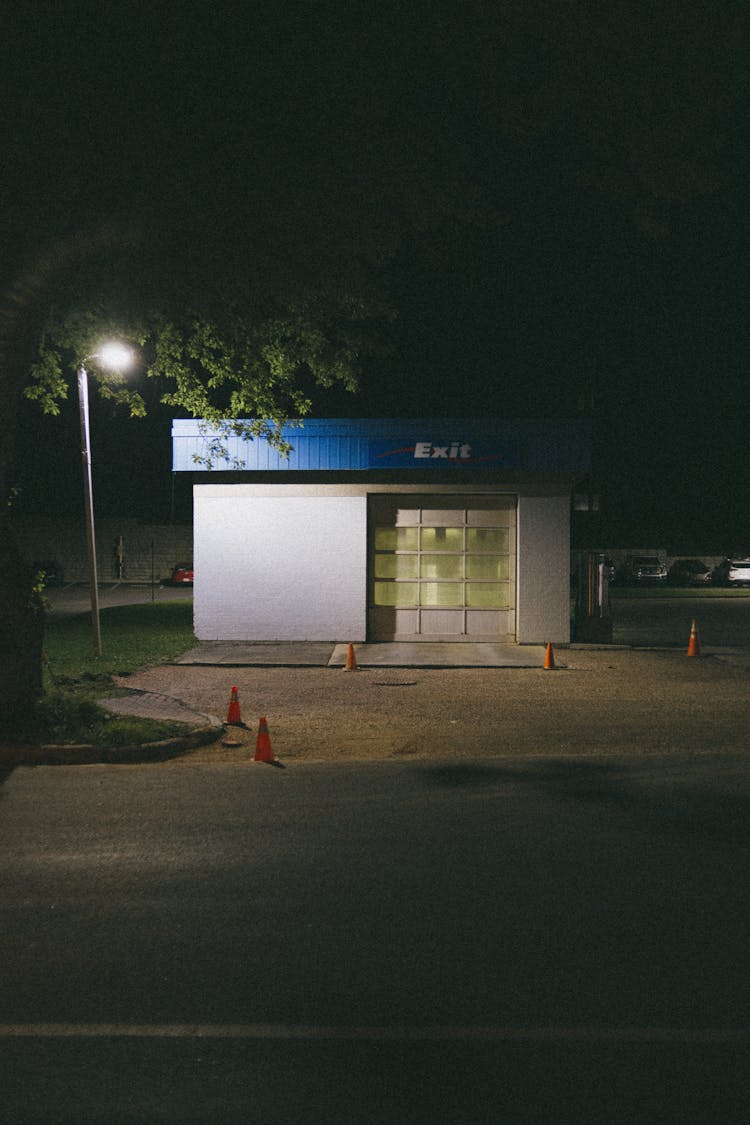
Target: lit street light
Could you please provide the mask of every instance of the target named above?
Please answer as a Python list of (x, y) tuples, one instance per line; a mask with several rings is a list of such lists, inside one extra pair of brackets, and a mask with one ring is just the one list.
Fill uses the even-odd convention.
[(102, 654), (94, 522), (88, 393), (88, 375), (85, 363), (91, 359), (96, 359), (99, 365), (110, 370), (122, 371), (128, 368), (133, 360), (132, 350), (124, 344), (117, 342), (111, 342), (102, 346), (100, 350), (80, 362), (78, 369), (78, 390), (81, 428), (82, 458), (87, 537), (89, 578), (92, 616), (94, 655), (99, 658)]

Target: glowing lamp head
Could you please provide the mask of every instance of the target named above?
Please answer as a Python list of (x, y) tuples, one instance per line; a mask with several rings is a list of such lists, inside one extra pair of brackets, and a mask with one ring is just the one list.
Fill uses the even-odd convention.
[(113, 341), (103, 345), (95, 356), (103, 368), (114, 371), (124, 371), (132, 365), (134, 357), (132, 349), (121, 342)]

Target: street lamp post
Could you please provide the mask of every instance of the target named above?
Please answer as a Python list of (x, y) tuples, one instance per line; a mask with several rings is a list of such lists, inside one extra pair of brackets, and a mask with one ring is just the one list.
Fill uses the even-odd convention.
[(114, 370), (124, 370), (132, 361), (132, 351), (125, 345), (113, 342), (102, 347), (99, 352), (80, 362), (78, 369), (78, 387), (86, 525), (90, 592), (94, 653), (97, 658), (102, 655), (95, 531), (93, 507), (92, 469), (90, 435), (87, 360), (96, 359), (101, 366)]

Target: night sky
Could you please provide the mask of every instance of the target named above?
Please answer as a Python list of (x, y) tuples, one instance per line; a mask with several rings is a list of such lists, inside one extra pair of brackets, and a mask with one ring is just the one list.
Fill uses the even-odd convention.
[[(275, 262), (308, 275), (358, 265), (385, 290), (398, 315), (383, 331), (382, 354), (366, 362), (359, 394), (320, 393), (314, 411), (320, 416), (585, 416), (593, 420), (596, 487), (602, 496), (601, 546), (649, 545), (717, 553), (750, 549), (750, 465), (745, 438), (750, 422), (747, 382), (750, 330), (748, 179), (748, 18), (745, 4), (612, 3), (590, 6), (534, 2), (378, 3), (168, 4), (51, 2), (4, 17), (5, 131), (0, 227), (6, 283), (34, 250), (100, 219), (128, 218), (144, 225), (154, 257), (188, 244), (208, 283), (229, 264)], [(167, 520), (171, 510), (169, 420), (173, 414), (155, 404), (148, 420), (130, 420), (107, 404), (95, 405), (93, 419), (96, 512)], [(56, 481), (80, 474), (74, 402), (56, 419), (40, 420), (31, 404), (25, 410), (17, 475), (26, 509), (79, 514), (79, 491), (62, 494)]]

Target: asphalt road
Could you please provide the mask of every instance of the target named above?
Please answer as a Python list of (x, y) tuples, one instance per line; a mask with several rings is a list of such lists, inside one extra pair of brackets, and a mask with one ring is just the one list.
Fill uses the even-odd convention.
[(0, 791), (2, 974), (0, 986), (0, 1120), (10, 1122), (584, 1122), (747, 1121), (750, 1030), (747, 960), (750, 934), (750, 771), (740, 755), (711, 760), (604, 761), (591, 758), (354, 764), (220, 765), (16, 769)]
[(687, 647), (691, 620), (696, 619), (702, 646), (710, 648), (716, 646), (750, 646), (750, 591), (731, 591), (733, 596), (702, 596), (670, 597), (666, 591), (663, 597), (624, 597), (618, 591), (614, 592), (611, 602), (613, 626), (613, 640), (617, 643), (634, 645)]

